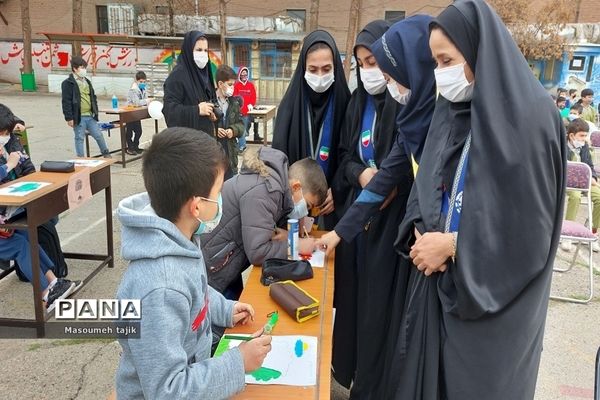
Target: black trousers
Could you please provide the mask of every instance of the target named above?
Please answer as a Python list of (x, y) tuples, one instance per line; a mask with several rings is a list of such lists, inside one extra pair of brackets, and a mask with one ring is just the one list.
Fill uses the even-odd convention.
[(139, 144), (140, 138), (142, 134), (142, 128), (141, 121), (136, 121), (134, 122), (130, 122), (126, 124), (126, 133), (127, 147), (131, 150), (135, 150), (139, 148)]

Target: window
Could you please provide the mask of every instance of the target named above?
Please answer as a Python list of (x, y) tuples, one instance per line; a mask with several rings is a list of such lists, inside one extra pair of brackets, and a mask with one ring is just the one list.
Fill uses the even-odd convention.
[(385, 15), (384, 17), (385, 21), (389, 22), (390, 23), (394, 23), (401, 20), (405, 19), (405, 11), (385, 11)]
[(109, 29), (108, 14), (107, 6), (103, 5), (105, 6), (96, 6), (97, 22), (97, 30), (99, 34), (104, 34), (109, 33)]
[[(251, 70), (251, 42), (232, 42), (230, 43), (232, 50), (233, 61), (233, 66), (236, 71), (239, 71), (239, 68), (243, 66)], [(251, 79), (251, 72), (249, 77)]]
[(169, 7), (167, 6), (155, 6), (155, 8), (156, 14), (163, 15), (169, 15)]
[(300, 20), (304, 22), (306, 19), (306, 10), (304, 9), (287, 9), (287, 15), (293, 18), (299, 19)]
[(292, 65), (291, 44), (290, 42), (261, 42), (259, 47), (260, 49), (260, 56), (261, 78), (283, 78), (290, 79), (293, 71)]
[(574, 71), (584, 71), (585, 65), (585, 56), (573, 56), (573, 57), (570, 62), (569, 66), (569, 70)]

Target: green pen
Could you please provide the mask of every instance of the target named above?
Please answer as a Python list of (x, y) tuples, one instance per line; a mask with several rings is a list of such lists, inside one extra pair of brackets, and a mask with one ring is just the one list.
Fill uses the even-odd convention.
[(279, 312), (275, 311), (270, 314), (270, 318), (264, 326), (263, 330), (263, 334), (268, 334), (270, 335), (274, 329), (278, 321), (278, 313)]

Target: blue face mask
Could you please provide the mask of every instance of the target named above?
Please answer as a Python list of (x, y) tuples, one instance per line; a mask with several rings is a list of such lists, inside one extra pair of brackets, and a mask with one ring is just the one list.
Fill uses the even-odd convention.
[(138, 85), (139, 89), (143, 91), (144, 90), (146, 89), (146, 83), (138, 83)]
[(212, 220), (207, 221), (203, 221), (198, 218), (197, 219), (200, 223), (200, 224), (195, 232), (196, 236), (205, 233), (209, 233), (213, 231), (218, 225), (221, 219), (222, 215), (222, 197), (220, 192), (217, 201), (211, 199), (200, 197), (205, 201), (216, 203), (218, 207), (217, 212), (215, 216)]
[(288, 218), (293, 219), (300, 219), (307, 216), (308, 214), (308, 207), (305, 199), (301, 191), (302, 196), (300, 201), (296, 203), (294, 203), (294, 207), (293, 211), (288, 214)]

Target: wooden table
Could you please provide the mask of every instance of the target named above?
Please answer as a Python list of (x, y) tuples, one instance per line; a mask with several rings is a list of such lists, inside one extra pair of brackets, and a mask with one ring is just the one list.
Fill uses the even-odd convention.
[[(267, 127), (268, 121), (274, 119), (276, 115), (276, 111), (277, 107), (270, 105), (256, 105), (252, 111), (248, 111), (247, 115), (252, 116), (256, 120), (263, 122), (263, 144), (268, 146), (268, 132)], [(247, 141), (250, 143), (256, 143), (253, 141)]]
[[(269, 297), (269, 288), (260, 284), (261, 267), (253, 267), (241, 296), (240, 301), (251, 304), (255, 309), (255, 321), (247, 325), (225, 330), (228, 333), (253, 333), (261, 329), (267, 320), (267, 314), (279, 310), (279, 321), (274, 330), (274, 335), (301, 335), (316, 336), (318, 340), (317, 386), (302, 387), (278, 385), (247, 385), (245, 390), (232, 398), (239, 400), (289, 400), (296, 399), (301, 400), (316, 399), (323, 400), (330, 399), (333, 320), (334, 260), (334, 255), (328, 257), (325, 268), (313, 267), (314, 279), (296, 282), (301, 287), (320, 300), (321, 311), (320, 315), (300, 324), (293, 319)], [(314, 237), (320, 235), (313, 232)]]
[[(16, 221), (2, 225), (0, 227), (27, 230), (29, 237), (33, 276), (33, 296), (35, 308), (35, 319), (0, 318), (0, 326), (6, 326), (32, 328), (37, 329), (37, 337), (43, 337), (45, 333), (45, 323), (52, 315), (46, 313), (42, 300), (42, 290), (40, 286), (40, 266), (37, 227), (69, 209), (67, 190), (69, 179), (72, 175), (86, 167), (76, 167), (76, 171), (72, 173), (60, 173), (36, 172), (7, 183), (1, 186), (8, 186), (22, 181), (43, 182), (52, 183), (25, 196), (0, 195), (0, 206), (16, 206), (23, 207), (26, 211), (26, 216)], [(65, 258), (100, 261), (99, 265), (82, 281), (84, 287), (106, 264), (110, 268), (114, 268), (113, 232), (110, 166), (115, 160), (103, 159), (104, 163), (96, 167), (90, 168), (90, 183), (92, 195), (104, 190), (105, 194), (106, 228), (107, 239), (106, 243), (107, 249), (107, 254), (64, 253)], [(0, 280), (12, 272), (12, 268), (0, 274)]]
[[(143, 106), (139, 107), (124, 107), (116, 109), (105, 109), (100, 111), (109, 115), (117, 115), (119, 119), (111, 122), (119, 124), (121, 144), (120, 153), (121, 151), (121, 160), (115, 163), (122, 165), (125, 169), (127, 161), (131, 162), (141, 158), (143, 155), (138, 155), (126, 158), (127, 141), (126, 138), (126, 124), (131, 122), (142, 121), (140, 120), (151, 118), (148, 112), (148, 106)], [(158, 120), (155, 120), (155, 134), (158, 133)], [(109, 153), (116, 153), (120, 150), (114, 150)]]

